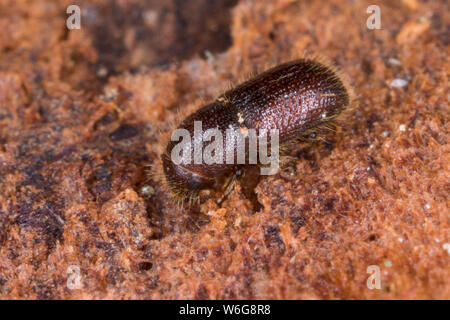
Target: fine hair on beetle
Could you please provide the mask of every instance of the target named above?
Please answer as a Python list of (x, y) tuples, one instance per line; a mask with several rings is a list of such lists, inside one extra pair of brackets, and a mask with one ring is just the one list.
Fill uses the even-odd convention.
[(178, 202), (183, 203), (201, 202), (214, 194), (219, 195), (219, 203), (232, 190), (235, 180), (249, 168), (259, 167), (261, 175), (275, 174), (279, 167), (280, 153), (284, 154), (290, 146), (301, 141), (309, 141), (325, 130), (334, 130), (336, 119), (351, 103), (352, 92), (343, 76), (335, 69), (321, 59), (307, 57), (280, 64), (265, 71), (224, 92), (214, 101), (201, 107), (183, 119), (171, 133), (170, 139), (161, 155), (161, 170), (164, 183)]

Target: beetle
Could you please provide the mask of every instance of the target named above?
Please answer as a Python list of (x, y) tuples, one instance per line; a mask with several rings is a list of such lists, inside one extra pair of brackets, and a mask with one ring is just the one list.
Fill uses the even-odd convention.
[[(332, 123), (350, 104), (350, 96), (346, 83), (335, 69), (313, 58), (303, 58), (281, 64), (267, 70), (223, 93), (214, 101), (202, 107), (182, 120), (174, 132), (178, 130), (188, 134), (189, 144), (185, 145), (184, 152), (188, 151), (190, 158), (183, 162), (174, 161), (174, 151), (179, 151), (179, 137), (173, 135), (161, 157), (164, 179), (171, 192), (181, 202), (201, 200), (216, 191), (224, 191), (250, 160), (249, 150), (244, 151), (246, 163), (227, 163), (225, 152), (217, 158), (220, 162), (212, 163), (190, 161), (195, 150), (195, 145), (206, 148), (211, 141), (196, 137), (196, 126), (199, 122), (205, 130), (214, 128), (219, 134), (214, 138), (221, 140), (227, 153), (237, 157), (237, 144), (231, 144), (226, 140), (228, 128), (244, 133), (245, 146), (249, 146), (248, 130), (265, 131), (274, 130), (278, 132), (279, 147), (284, 148), (307, 136), (314, 136), (319, 129)], [(262, 165), (259, 158), (256, 165)]]

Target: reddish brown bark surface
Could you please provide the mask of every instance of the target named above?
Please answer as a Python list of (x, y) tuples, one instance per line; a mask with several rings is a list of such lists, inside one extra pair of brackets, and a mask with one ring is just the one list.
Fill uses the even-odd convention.
[[(368, 30), (366, 24), (368, 2), (318, 1), (220, 1), (208, 5), (203, 1), (81, 1), (81, 30), (66, 30), (68, 1), (11, 1), (0, 2), (0, 298), (129, 298), (148, 299), (201, 298), (336, 299), (450, 298), (449, 235), (450, 152), (448, 91), (450, 11), (445, 1), (402, 1), (381, 3), (381, 30)], [(329, 58), (349, 78), (358, 102), (331, 143), (299, 144), (291, 153), (292, 158), (278, 174), (260, 179), (255, 191), (262, 208), (255, 210), (238, 185), (220, 208), (212, 200), (193, 210), (179, 209), (150, 170), (164, 146), (160, 135), (178, 115), (214, 99), (231, 82), (237, 82), (271, 64), (296, 58), (305, 53), (318, 53)], [(379, 265), (381, 272), (381, 290), (369, 290), (366, 285), (369, 265)], [(80, 288), (66, 286), (74, 275), (70, 266), (80, 267)], [(391, 86), (395, 78), (407, 81), (404, 87)]]

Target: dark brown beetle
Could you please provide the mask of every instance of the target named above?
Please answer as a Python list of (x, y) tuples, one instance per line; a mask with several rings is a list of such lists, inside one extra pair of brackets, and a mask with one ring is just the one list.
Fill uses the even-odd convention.
[[(227, 146), (225, 139), (227, 129), (247, 130), (278, 129), (280, 147), (285, 146), (315, 132), (319, 128), (328, 124), (350, 104), (350, 99), (346, 87), (335, 70), (313, 59), (300, 59), (276, 66), (254, 77), (219, 96), (215, 101), (201, 108), (184, 119), (178, 127), (194, 135), (194, 121), (201, 121), (203, 131), (212, 128), (218, 128), (223, 135), (225, 150)], [(199, 199), (205, 190), (223, 190), (230, 180), (243, 165), (229, 164), (223, 159), (222, 163), (175, 163), (171, 158), (172, 152), (178, 141), (170, 141), (162, 158), (164, 175), (170, 189), (179, 200), (186, 200)], [(203, 141), (203, 148), (209, 143)], [(248, 151), (246, 151), (246, 159), (248, 162)], [(235, 154), (237, 150), (230, 150)], [(194, 147), (192, 143), (192, 152)]]

